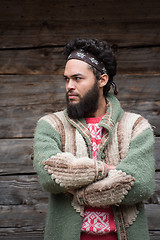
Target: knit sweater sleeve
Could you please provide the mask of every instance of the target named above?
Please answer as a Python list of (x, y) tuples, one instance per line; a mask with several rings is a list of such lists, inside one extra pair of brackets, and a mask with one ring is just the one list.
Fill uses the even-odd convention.
[(61, 153), (61, 145), (60, 136), (59, 134), (50, 124), (43, 120), (39, 120), (35, 131), (34, 142), (34, 166), (37, 172), (39, 181), (42, 187), (45, 191), (48, 191), (53, 193), (57, 193), (65, 191), (65, 189), (61, 187), (52, 180), (50, 175), (48, 173), (44, 168), (43, 161), (46, 160), (52, 156), (58, 154), (56, 153)]
[(44, 190), (54, 193), (62, 192), (68, 189), (75, 189), (87, 185), (92, 182), (97, 180), (102, 179), (107, 175), (107, 171), (106, 164), (101, 161), (95, 161), (92, 159), (87, 157), (76, 158), (72, 153), (68, 152), (62, 152), (61, 137), (54, 127), (50, 125), (51, 124), (42, 119), (38, 122), (35, 134), (35, 139), (34, 137), (35, 142), (34, 147), (34, 165), (39, 177), (39, 181), (42, 186)]
[(118, 204), (124, 204), (131, 205), (139, 202), (150, 197), (152, 195), (154, 188), (154, 166), (153, 147), (154, 141), (152, 129), (148, 128), (140, 134), (133, 139), (130, 144), (129, 150), (124, 160), (117, 166), (115, 170), (111, 170), (109, 174), (106, 178), (95, 183), (91, 184), (85, 188), (78, 190), (76, 194), (76, 198), (80, 205), (101, 206), (111, 205)]
[(155, 185), (154, 176), (155, 169), (154, 148), (154, 139), (153, 132), (151, 129), (147, 129), (131, 141), (130, 148), (126, 157), (117, 167), (116, 169), (119, 170), (119, 169), (126, 173), (131, 175), (135, 178), (135, 182), (131, 189), (121, 203), (126, 204), (134, 204), (149, 198), (153, 193)]

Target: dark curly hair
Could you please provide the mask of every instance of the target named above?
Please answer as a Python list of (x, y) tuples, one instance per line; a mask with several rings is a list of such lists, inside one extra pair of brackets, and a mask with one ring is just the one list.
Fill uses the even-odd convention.
[[(118, 94), (117, 89), (115, 83), (113, 82), (113, 78), (116, 74), (116, 67), (117, 65), (115, 57), (111, 48), (107, 42), (105, 41), (100, 41), (96, 39), (82, 39), (76, 38), (67, 43), (64, 49), (64, 51), (63, 53), (68, 57), (71, 52), (78, 49), (82, 49), (87, 52), (92, 54), (100, 61), (104, 63), (107, 73), (107, 74), (109, 77), (108, 83), (104, 86), (103, 91), (105, 97), (110, 89), (111, 84), (112, 85), (114, 90), (114, 94)], [(91, 67), (96, 78), (98, 81), (100, 78), (101, 74), (98, 70), (91, 66)]]

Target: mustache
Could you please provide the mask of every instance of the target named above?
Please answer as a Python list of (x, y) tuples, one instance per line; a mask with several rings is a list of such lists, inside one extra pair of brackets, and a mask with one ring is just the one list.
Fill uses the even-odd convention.
[(69, 94), (73, 94), (73, 95), (81, 97), (80, 96), (80, 95), (72, 90), (68, 90), (70, 91), (66, 92), (67, 98)]

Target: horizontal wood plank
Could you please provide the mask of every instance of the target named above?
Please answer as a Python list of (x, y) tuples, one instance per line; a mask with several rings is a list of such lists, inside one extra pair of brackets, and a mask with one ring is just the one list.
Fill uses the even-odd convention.
[(117, 49), (117, 52), (115, 53), (117, 61), (118, 67), (117, 69), (119, 74), (125, 73), (126, 74), (132, 73), (137, 74), (141, 73), (146, 74), (152, 73), (153, 74), (159, 73), (160, 69), (159, 67), (160, 55), (160, 47), (147, 47), (143, 48), (127, 48)]
[(1, 125), (0, 137), (5, 139), (10, 138), (24, 138), (33, 137), (34, 132), (35, 130), (36, 124), (39, 118), (49, 113), (60, 110), (62, 109), (62, 105), (64, 105), (64, 102), (62, 103), (58, 101), (52, 104), (38, 105), (20, 106), (6, 107), (0, 108), (0, 127)]
[(148, 103), (153, 100), (155, 103), (160, 100), (159, 96), (160, 92), (160, 75), (158, 74), (153, 75), (145, 74), (137, 74), (133, 75), (127, 74), (117, 74), (114, 79), (114, 80), (117, 85), (119, 92), (117, 96), (120, 101), (127, 101), (127, 102), (131, 101), (136, 102), (141, 101), (148, 102)]
[(160, 171), (160, 137), (154, 139), (157, 140), (155, 142), (155, 146), (154, 150), (156, 162), (156, 167), (157, 171)]
[[(33, 139), (0, 139), (0, 161), (1, 163), (0, 176), (5, 175), (27, 174), (31, 174), (35, 173), (35, 171), (33, 167), (33, 160), (31, 160), (31, 155), (33, 152)], [(156, 137), (155, 140), (155, 151), (154, 151), (156, 162), (156, 170), (160, 172), (160, 154), (159, 150), (160, 142), (160, 137)]]
[(159, 240), (160, 238), (160, 231), (151, 231), (149, 232), (150, 238), (150, 240)]
[(16, 106), (39, 104), (44, 104), (48, 103), (51, 104), (55, 104), (57, 100), (58, 101), (65, 101), (65, 83), (63, 79), (62, 75), (0, 75), (0, 106), (7, 106), (18, 105)]
[[(107, 20), (107, 18), (112, 21), (119, 21), (123, 22), (128, 20), (129, 21), (140, 22), (144, 21), (148, 22), (160, 20), (159, 11), (158, 7), (160, 6), (158, 1), (153, 0), (152, 3), (148, 0), (142, 1), (144, 0), (135, 0), (133, 4), (133, 2), (125, 2), (121, 0), (116, 2), (113, 7), (113, 1), (95, 0), (90, 0), (86, 2), (85, 0), (81, 0), (80, 2), (76, 2), (73, 0), (68, 0), (67, 2), (64, 0), (59, 0), (58, 2), (54, 2), (54, 7), (52, 0), (46, 0), (46, 2), (37, 0), (34, 1), (34, 5), (31, 1), (24, 0), (23, 4), (18, 0), (12, 0), (13, 4), (11, 7), (9, 0), (1, 0), (2, 6), (0, 10), (1, 16), (1, 20), (6, 20), (10, 19), (19, 20), (42, 20), (45, 15), (46, 20), (52, 18), (56, 20), (64, 19), (66, 21), (67, 19), (74, 20), (80, 20), (83, 16), (84, 20), (86, 20), (91, 17), (93, 19), (95, 11), (97, 14), (97, 19), (101, 19), (103, 15)], [(149, 9), (152, 9), (152, 11), (148, 12)], [(119, 18), (121, 15), (121, 19)]]
[[(23, 204), (28, 205), (33, 205), (41, 203), (45, 203), (47, 202), (48, 194), (42, 190), (39, 184), (37, 179), (37, 175), (22, 175), (18, 176), (12, 175), (14, 176), (0, 176), (0, 193), (1, 191), (0, 200), (0, 205), (19, 205)], [(160, 204), (160, 172), (156, 172), (155, 176), (156, 186), (155, 191), (152, 197), (144, 203), (151, 205), (149, 204)]]
[(14, 205), (6, 206), (1, 205), (0, 207), (1, 211), (0, 218), (1, 225), (0, 228), (21, 228), (21, 231), (23, 227), (24, 228), (28, 229), (29, 233), (31, 231), (41, 230), (44, 228), (44, 224), (47, 208), (47, 203), (40, 203), (42, 204), (32, 205)]
[[(26, 205), (12, 206), (1, 206), (1, 213), (0, 217), (1, 225), (0, 230), (1, 236), (0, 234), (0, 239), (10, 239), (12, 233), (12, 239), (15, 239), (13, 235), (18, 236), (19, 232), (23, 233), (23, 239), (33, 239), (29, 237), (31, 237), (31, 232), (33, 231), (34, 232), (33, 236), (37, 234), (43, 233), (45, 223), (45, 219), (47, 207), (47, 204), (39, 204), (41, 205), (30, 206)], [(157, 239), (153, 237), (155, 237), (159, 236), (160, 229), (159, 222), (160, 211), (159, 206), (155, 204), (151, 204), (146, 206), (146, 210), (148, 219), (148, 223), (149, 229), (151, 232), (152, 239)], [(154, 236), (154, 231), (158, 231), (155, 234)]]
[[(51, 104), (36, 105), (36, 104), (32, 105), (22, 106), (0, 107), (0, 125), (1, 129), (0, 134), (0, 138), (5, 138), (3, 139), (12, 138), (28, 138), (33, 137), (33, 136), (38, 119), (46, 114), (61, 110), (65, 107), (65, 105), (64, 101), (59, 100), (61, 101), (56, 101)], [(159, 107), (160, 103), (158, 102), (139, 102), (133, 101), (135, 102), (122, 102), (123, 106), (124, 104), (124, 109), (135, 112), (139, 113), (143, 116), (149, 120), (150, 124), (154, 127), (154, 131), (155, 135), (159, 136), (160, 134), (159, 115)]]
[(148, 205), (152, 204), (156, 204), (160, 205), (160, 172), (156, 172), (155, 175), (155, 189), (153, 194), (149, 199), (145, 201), (146, 205), (148, 204)]
[(160, 209), (158, 204), (148, 204), (145, 206), (147, 215), (149, 230), (153, 230), (151, 231), (155, 230), (159, 231), (160, 229), (159, 219), (160, 217)]
[(31, 156), (33, 152), (33, 139), (9, 139), (3, 140), (5, 139), (0, 139), (0, 163), (1, 161), (0, 175), (15, 174), (23, 174), (29, 173), (27, 174), (35, 173), (35, 171), (33, 167), (33, 160), (31, 160)]
[[(44, 240), (44, 230), (37, 229), (32, 231), (27, 228), (0, 228), (0, 239), (7, 240), (40, 240)], [(150, 239), (151, 240), (159, 240), (160, 238), (160, 231), (149, 231)]]
[(22, 175), (18, 176), (14, 175), (15, 176), (0, 176), (0, 187), (1, 191), (0, 200), (0, 205), (9, 205), (7, 206), (16, 205), (22, 205), (20, 204), (27, 205), (33, 205), (47, 202), (48, 195), (47, 192), (42, 191), (41, 187), (38, 182), (37, 177), (37, 175)]
[(119, 22), (120, 19), (116, 22), (105, 19), (105, 16), (98, 20), (96, 16), (92, 19), (89, 19), (86, 21), (83, 19), (75, 21), (69, 20), (44, 20), (44, 19), (40, 21), (36, 20), (31, 21), (16, 21), (12, 19), (7, 21), (0, 21), (0, 27), (2, 34), (0, 40), (0, 49), (17, 48), (26, 48), (47, 46), (51, 46), (64, 45), (72, 39), (77, 38), (97, 38), (100, 40), (106, 40), (111, 45), (122, 47), (141, 46), (147, 46), (149, 45), (154, 46), (159, 44), (159, 26), (156, 21), (150, 22)]
[(102, 39), (108, 39), (109, 41), (122, 46), (145, 45), (150, 45), (159, 44), (159, 26), (156, 22), (160, 22), (160, 6), (159, 1), (139, 0), (123, 2), (125, 1), (116, 1), (113, 8), (113, 1), (93, 0), (76, 2), (72, 0), (67, 1), (63, 0), (59, 1), (53, 5), (53, 2), (49, 0), (45, 1), (40, 1), (36, 0), (33, 5), (31, 1), (23, 1), (23, 4), (17, 0), (12, 0), (12, 7), (9, 0), (2, 0), (0, 12), (1, 17), (0, 22), (1, 35), (0, 44), (0, 48), (15, 47), (29, 47), (50, 44), (58, 45), (59, 44), (64, 44), (72, 38), (79, 37), (96, 37)]
[[(20, 106), (38, 104), (54, 104), (60, 102), (65, 102), (65, 83), (61, 74), (57, 75), (0, 75), (0, 105), (5, 107), (10, 106)], [(117, 96), (120, 101), (132, 102), (132, 107), (137, 106), (137, 102), (144, 101), (148, 102), (148, 110), (150, 111), (156, 109), (158, 110), (160, 106), (156, 104), (158, 104), (159, 97), (160, 91), (160, 74), (153, 75), (145, 74), (132, 74), (134, 75), (126, 74), (117, 74), (114, 80), (117, 85), (119, 92)], [(147, 104), (146, 106), (146, 112), (147, 110)]]
[[(65, 61), (65, 57), (62, 55), (63, 49), (62, 47), (56, 48), (49, 47), (47, 48), (34, 49), (18, 50), (9, 50), (1, 51), (0, 66), (0, 74), (27, 74), (38, 75), (43, 74), (52, 75), (63, 74), (64, 67)], [(160, 47), (146, 47), (142, 48), (118, 48), (115, 54), (117, 59), (118, 67), (118, 73), (121, 74), (160, 74), (160, 67), (159, 69), (160, 62)]]
[(28, 227), (24, 228), (26, 227), (8, 228), (10, 227), (2, 228), (0, 226), (0, 239), (5, 240), (36, 240), (44, 240), (44, 230), (42, 229), (35, 229), (37, 230)]

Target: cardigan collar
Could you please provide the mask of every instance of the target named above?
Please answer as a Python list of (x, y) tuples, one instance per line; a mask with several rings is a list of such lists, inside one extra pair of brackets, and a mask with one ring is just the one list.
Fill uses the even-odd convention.
[[(102, 138), (101, 148), (102, 148), (108, 143), (110, 139), (115, 125), (122, 117), (124, 113), (123, 109), (121, 107), (120, 103), (116, 97), (109, 93), (107, 96), (106, 100), (107, 106), (106, 114), (103, 117), (99, 123), (99, 126), (104, 127), (106, 130), (104, 134), (104, 138)], [(91, 157), (92, 153), (92, 148), (91, 150), (92, 143), (91, 136), (87, 126), (86, 122), (84, 118), (78, 119), (72, 119), (68, 116), (66, 108), (64, 111), (64, 114), (68, 122), (73, 126), (82, 134), (86, 141), (89, 149), (90, 155)], [(107, 139), (106, 137), (107, 134)]]
[[(109, 93), (107, 96), (106, 100), (107, 106), (106, 114), (103, 117), (99, 123), (99, 126), (101, 126), (108, 130), (110, 134), (112, 132), (115, 125), (122, 117), (124, 113), (123, 109), (121, 107), (120, 103), (116, 97)], [(68, 116), (67, 111), (65, 108), (64, 113), (66, 118), (71, 124), (77, 128), (84, 130), (86, 127), (88, 130), (86, 122), (84, 118), (78, 119), (72, 119)]]

